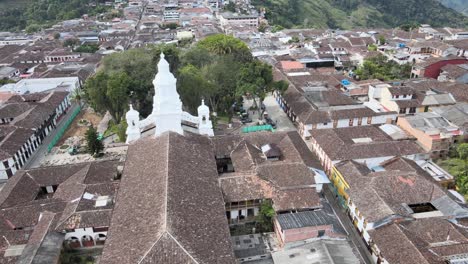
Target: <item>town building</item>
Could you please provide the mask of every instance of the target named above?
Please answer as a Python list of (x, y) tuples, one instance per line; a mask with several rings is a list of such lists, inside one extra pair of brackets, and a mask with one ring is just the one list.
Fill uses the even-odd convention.
[(218, 15), (218, 18), (220, 22), (220, 24), (223, 29), (228, 27), (229, 26), (243, 26), (248, 27), (257, 28), (259, 24), (259, 19), (258, 15), (246, 15), (234, 13), (225, 12)]
[(82, 81), (77, 77), (59, 77), (57, 78), (37, 78), (23, 79), (16, 83), (8, 84), (0, 87), (0, 92), (4, 93), (4, 92), (17, 94), (20, 95), (39, 93), (55, 90), (65, 91), (70, 93), (77, 89), (81, 89)]
[(56, 126), (58, 121), (67, 111), (70, 108), (71, 104), (68, 92), (53, 91), (40, 93), (13, 96), (4, 104), (0, 106), (0, 180), (6, 180), (10, 178), (20, 169), (25, 165), (31, 156)]
[(438, 114), (433, 112), (427, 112), (425, 113), (420, 113), (410, 116), (399, 117), (397, 123), (404, 130), (417, 139), (419, 145), (426, 151), (430, 153), (432, 158), (436, 158), (445, 157), (449, 154), (449, 150), (455, 140), (463, 139), (463, 132), (457, 126)]
[(337, 163), (344, 160), (352, 160), (366, 164), (368, 168), (378, 167), (380, 163), (398, 156), (406, 157), (415, 160), (419, 160), (427, 158), (426, 152), (413, 140), (407, 139), (395, 140), (382, 129), (376, 126), (361, 126), (359, 127), (353, 127), (317, 130), (311, 133), (310, 144), (312, 150), (318, 157), (321, 163), (328, 175), (332, 172), (333, 166)]
[(20, 171), (6, 183), (0, 194), (1, 217), (5, 223), (0, 228), (0, 233), (4, 239), (1, 241), (0, 258), (1, 263), (35, 263), (39, 261), (43, 263), (59, 263), (59, 259), (63, 245), (67, 248), (94, 247), (102, 247), (106, 238), (111, 217), (115, 202), (115, 198), (119, 185), (122, 167), (122, 163), (114, 160), (58, 166), (46, 167), (24, 171)]
[(432, 57), (425, 60), (421, 62), (416, 63), (412, 68), (411, 74), (411, 78), (430, 78), (437, 79), (440, 73), (442, 68), (447, 65), (452, 64), (456, 65), (459, 64), (466, 64), (468, 59), (452, 56), (448, 57)]
[(444, 81), (455, 82), (459, 83), (468, 84), (468, 63), (466, 64), (459, 64), (457, 65), (449, 64), (441, 68), (441, 70), (440, 74), (437, 79), (440, 81)]
[(310, 138), (310, 134), (313, 134), (315, 130), (346, 127), (376, 125), (390, 123), (396, 119), (397, 113), (393, 111), (381, 108), (370, 107), (362, 102), (355, 100), (345, 93), (349, 93), (360, 88), (352, 89), (347, 84), (348, 89), (344, 92), (338, 88), (342, 86), (342, 82), (335, 79), (333, 81), (334, 76), (318, 75), (298, 75), (292, 74), (286, 78), (292, 83), (284, 94), (275, 93), (276, 99), (282, 108), (287, 114), (292, 121), (298, 124), (299, 133), (306, 139)]
[(371, 104), (377, 105), (381, 105), (382, 108), (399, 113), (399, 115), (413, 114), (417, 113), (428, 112), (429, 108), (455, 104), (456, 100), (451, 93), (445, 92), (438, 89), (434, 89), (429, 86), (419, 87), (419, 83), (424, 84), (425, 81), (414, 83), (394, 83), (393, 85), (387, 84), (369, 85), (369, 99)]
[[(466, 259), (468, 237), (459, 232), (457, 227), (464, 227), (463, 221), (468, 215), (468, 210), (454, 201), (437, 185), (433, 182), (431, 177), (410, 160), (403, 158), (396, 158), (382, 163), (378, 170), (371, 170), (364, 164), (353, 161), (343, 161), (335, 165), (333, 175), (342, 186), (342, 191), (338, 193), (342, 198), (343, 204), (354, 224), (365, 241), (376, 263), (414, 263), (416, 257), (418, 263), (442, 263), (451, 259)], [(412, 256), (411, 259), (401, 258), (402, 255)], [(420, 230), (424, 230), (424, 235), (421, 235)], [(445, 234), (450, 234), (449, 239)]]

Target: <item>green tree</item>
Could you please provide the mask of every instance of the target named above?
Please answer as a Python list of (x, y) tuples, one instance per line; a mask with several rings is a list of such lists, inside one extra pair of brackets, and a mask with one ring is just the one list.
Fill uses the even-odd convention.
[(461, 162), (461, 166), (457, 167), (454, 168), (456, 168), (453, 172), (454, 175), (456, 180), (456, 185), (459, 192), (463, 194), (464, 194), (466, 198), (468, 195), (468, 143), (463, 143), (459, 145), (458, 144), (457, 151), (458, 155)]
[(104, 148), (103, 144), (98, 138), (98, 134), (96, 130), (93, 126), (90, 126), (85, 135), (87, 143), (87, 152), (92, 155), (96, 156), (100, 154)]
[(259, 24), (258, 31), (263, 33), (265, 32), (267, 28), (267, 24), (263, 22), (262, 22)]
[(132, 83), (130, 77), (124, 72), (115, 72), (108, 74), (101, 71), (87, 80), (85, 86), (87, 100), (94, 109), (98, 112), (104, 113), (105, 111), (109, 111), (114, 120), (119, 123), (128, 107), (130, 88)]
[(63, 46), (66, 47), (73, 47), (79, 44), (79, 40), (74, 38), (69, 38), (65, 40), (64, 39)]
[(468, 143), (462, 143), (457, 147), (457, 151), (460, 159), (463, 160), (465, 166), (464, 168), (464, 172), (463, 174), (468, 177)]
[(97, 44), (83, 44), (85, 45), (81, 45), (73, 50), (76, 52), (85, 53), (94, 53), (99, 50), (99, 45)]
[(389, 61), (385, 55), (379, 55), (365, 60), (362, 66), (359, 67), (355, 72), (358, 77), (362, 80), (371, 79), (378, 79), (384, 81), (399, 79), (405, 79), (409, 78), (411, 71), (411, 65), (409, 64), (400, 65), (393, 61)]
[(59, 32), (55, 32), (53, 35), (53, 38), (57, 40), (59, 39), (61, 35), (60, 34)]
[(213, 111), (223, 113), (232, 116), (231, 109), (232, 104), (236, 101), (236, 93), (238, 76), (242, 64), (234, 59), (232, 56), (218, 56), (211, 64), (207, 65), (202, 68), (203, 75), (213, 87), (214, 91), (211, 97), (207, 98)]
[(208, 82), (204, 77), (201, 70), (194, 66), (190, 64), (183, 67), (179, 70), (179, 76), (177, 84), (180, 95), (185, 107), (193, 114), (196, 114), (197, 109), (200, 104), (202, 98), (206, 99), (211, 97), (214, 92), (213, 85)]
[(368, 46), (368, 51), (377, 51), (377, 46), (373, 44), (372, 44)]
[(300, 41), (299, 37), (298, 36), (294, 36), (287, 42), (291, 44), (292, 43), (299, 43)]
[(259, 229), (260, 232), (272, 232), (273, 230), (273, 218), (275, 215), (275, 211), (273, 208), (271, 200), (263, 200), (260, 206), (259, 214), (256, 217), (257, 225)]
[(274, 90), (280, 92), (282, 94), (286, 91), (289, 86), (289, 83), (287, 81), (281, 80), (276, 82), (275, 81), (273, 88), (274, 86)]
[(267, 93), (273, 91), (273, 82), (272, 67), (258, 60), (254, 60), (253, 62), (247, 64), (241, 68), (238, 78), (237, 87), (237, 95), (252, 95), (254, 102), (254, 106), (257, 107), (256, 98), (259, 98), (261, 103), (265, 97)]
[(236, 4), (232, 1), (229, 2), (229, 3), (224, 6), (224, 9), (227, 11), (235, 13), (236, 11)]
[(127, 108), (129, 100), (129, 90), (131, 86), (131, 79), (126, 73), (122, 72), (123, 73), (114, 73), (110, 74), (107, 83), (106, 97), (108, 101), (108, 110), (116, 122), (119, 124)]
[(386, 41), (385, 37), (381, 35), (380, 37), (379, 35), (379, 43), (380, 45), (384, 45), (386, 42)]
[(181, 64), (184, 65), (188, 65), (190, 64), (196, 66), (197, 68), (201, 68), (212, 63), (215, 59), (216, 61), (216, 56), (212, 55), (208, 50), (202, 47), (196, 46), (192, 48), (185, 51), (182, 55), (181, 60)]
[(82, 98), (83, 100), (83, 95), (84, 95), (82, 90), (81, 88), (78, 88), (74, 89), (71, 95), (71, 99), (76, 103), (81, 106)]
[(25, 30), (28, 33), (32, 33), (40, 31), (43, 28), (40, 25), (36, 24), (31, 24), (27, 26)]
[(118, 137), (120, 142), (125, 142), (126, 140), (126, 130), (128, 125), (127, 124), (125, 119), (122, 119), (120, 123), (117, 126), (117, 133), (116, 133)]
[(252, 60), (252, 56), (250, 51), (247, 45), (243, 42), (235, 37), (222, 34), (217, 34), (206, 37), (205, 39), (198, 42), (198, 46), (206, 49), (210, 52), (217, 55), (232, 55), (237, 60), (241, 62), (248, 62)]
[(178, 28), (176, 27), (180, 26), (176, 23), (167, 23), (169, 24), (165, 24), (161, 25), (161, 28), (164, 29), (171, 29), (173, 30)]

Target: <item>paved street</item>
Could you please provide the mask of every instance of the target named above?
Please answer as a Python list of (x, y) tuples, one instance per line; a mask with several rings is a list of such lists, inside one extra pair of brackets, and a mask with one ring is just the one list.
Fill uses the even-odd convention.
[[(278, 104), (275, 99), (273, 95), (268, 95), (263, 102), (269, 117), (274, 121), (277, 125), (276, 131), (295, 131), (296, 129), (292, 122)], [(255, 122), (262, 118), (260, 116), (261, 113), (257, 110), (258, 111), (249, 111), (249, 115), (254, 122)], [(249, 99), (244, 99), (244, 109), (249, 109), (253, 104), (253, 100)]]
[(75, 110), (78, 106), (77, 104), (73, 103), (72, 105), (65, 115), (60, 120), (57, 124), (56, 128), (44, 139), (42, 143), (38, 148), (32, 155), (23, 167), (22, 169), (29, 169), (39, 167), (44, 156), (48, 154), (47, 152), (48, 146), (52, 140), (58, 132), (62, 128)]
[(374, 264), (372, 257), (365, 244), (363, 240), (347, 215), (344, 209), (338, 203), (333, 193), (329, 190), (328, 186), (324, 186), (323, 191), (325, 197), (329, 202), (333, 209), (336, 215), (339, 219), (346, 231), (350, 240), (358, 251), (361, 258), (366, 264)]

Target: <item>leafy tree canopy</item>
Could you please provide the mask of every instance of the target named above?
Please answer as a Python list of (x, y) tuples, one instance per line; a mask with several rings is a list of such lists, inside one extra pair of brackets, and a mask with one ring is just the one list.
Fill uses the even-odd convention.
[(104, 148), (103, 143), (98, 138), (98, 134), (96, 130), (92, 125), (87, 131), (85, 135), (87, 143), (87, 152), (92, 155), (96, 156), (101, 153)]
[(238, 39), (231, 36), (226, 35), (222, 34), (217, 34), (209, 36), (202, 40), (198, 42), (198, 47), (204, 48), (213, 53), (217, 55), (232, 55), (237, 60), (243, 62), (247, 62), (252, 60), (252, 56), (248, 47), (245, 43)]
[(393, 61), (389, 61), (385, 55), (379, 55), (365, 60), (362, 66), (357, 69), (355, 73), (361, 80), (372, 79), (377, 79), (385, 81), (399, 79), (405, 79), (409, 78), (411, 71), (411, 65), (409, 64), (400, 65)]

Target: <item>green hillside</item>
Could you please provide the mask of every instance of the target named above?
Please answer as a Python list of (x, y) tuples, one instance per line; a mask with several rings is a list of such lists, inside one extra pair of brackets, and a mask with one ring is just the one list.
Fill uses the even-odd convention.
[(468, 27), (468, 17), (464, 16), (434, 0), (325, 0), (252, 0), (253, 4), (258, 7), (264, 7), (266, 10), (266, 16), (270, 23), (289, 28), (294, 27), (338, 28), (347, 29), (355, 27), (394, 27), (411, 22), (431, 24), (436, 27), (441, 26)]
[(441, 3), (447, 7), (451, 8), (468, 16), (468, 1), (466, 0), (439, 0)]
[(34, 31), (39, 29), (42, 27), (46, 27), (58, 21), (77, 18), (84, 14), (88, 14), (93, 15), (107, 10), (109, 8), (99, 4), (104, 2), (104, 0), (0, 0), (0, 31), (16, 31), (26, 29), (29, 31)]

